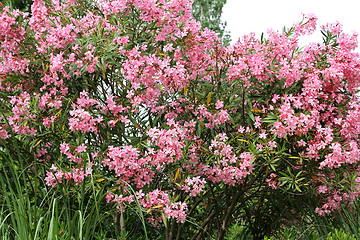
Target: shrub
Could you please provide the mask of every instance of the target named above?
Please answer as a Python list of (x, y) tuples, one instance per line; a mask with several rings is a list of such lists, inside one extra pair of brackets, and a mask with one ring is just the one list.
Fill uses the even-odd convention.
[[(35, 158), (36, 164), (42, 165), (35, 171), (56, 191), (68, 186), (76, 189), (89, 187), (91, 182), (105, 184), (107, 191), (106, 201), (118, 209), (120, 218), (118, 232), (126, 233), (133, 227), (126, 224), (125, 218), (130, 216), (126, 209), (139, 206), (148, 221), (168, 239), (192, 238), (199, 239), (214, 231), (219, 239), (223, 239), (230, 222), (239, 219), (252, 219), (254, 237), (261, 238), (285, 221), (296, 221), (299, 212), (290, 206), (304, 204), (315, 191), (318, 199), (317, 213), (321, 215), (329, 213), (358, 195), (360, 108), (356, 92), (359, 82), (359, 57), (353, 51), (357, 45), (356, 36), (343, 33), (339, 23), (323, 26), (324, 43), (313, 43), (300, 50), (297, 43), (300, 37), (315, 30), (316, 16), (306, 14), (303, 20), (283, 33), (269, 31), (269, 38), (259, 40), (250, 34), (231, 46), (225, 47), (214, 33), (206, 29), (202, 31), (199, 25), (191, 16), (191, 2), (186, 0), (153, 1), (123, 0), (87, 2), (83, 1), (47, 1), (35, 0), (30, 15), (2, 7), (0, 18), (0, 37), (1, 41), (0, 64), (1, 98), (0, 135), (4, 147), (16, 139), (21, 143), (21, 151)], [(278, 208), (277, 202), (285, 203), (285, 208)]]

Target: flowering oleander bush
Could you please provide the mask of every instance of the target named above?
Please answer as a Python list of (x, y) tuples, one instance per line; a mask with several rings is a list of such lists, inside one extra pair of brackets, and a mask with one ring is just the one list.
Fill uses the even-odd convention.
[[(325, 42), (309, 44), (300, 49), (297, 42), (301, 36), (312, 33), (316, 27), (316, 16), (304, 15), (303, 20), (283, 33), (270, 30), (267, 39), (256, 39), (252, 33), (226, 48), (211, 30), (201, 30), (200, 25), (191, 17), (191, 1), (185, 0), (102, 0), (89, 3), (79, 0), (57, 1), (35, 0), (28, 14), (1, 6), (0, 23), (0, 84), (1, 96), (0, 135), (2, 144), (9, 146), (14, 138), (22, 142), (22, 150), (43, 167), (34, 169), (54, 190), (94, 182), (107, 182), (106, 202), (123, 214), (136, 205), (140, 206), (149, 223), (164, 232), (166, 239), (179, 239), (188, 236), (199, 238), (214, 230), (218, 239), (222, 239), (230, 223), (239, 218), (254, 218), (250, 210), (261, 204), (282, 201), (304, 203), (303, 199), (315, 192), (318, 202), (315, 210), (319, 215), (329, 214), (343, 204), (353, 200), (359, 193), (359, 160), (360, 106), (356, 92), (360, 84), (360, 58), (353, 50), (357, 47), (357, 35), (344, 33), (339, 23), (322, 26)], [(285, 207), (286, 213), (272, 209), (268, 213), (290, 218), (291, 207)], [(126, 223), (122, 222), (121, 230), (125, 231)]]

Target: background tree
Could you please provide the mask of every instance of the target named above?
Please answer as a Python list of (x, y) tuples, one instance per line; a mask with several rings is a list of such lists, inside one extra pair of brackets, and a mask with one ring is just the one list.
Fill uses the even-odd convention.
[(205, 27), (214, 31), (215, 31), (218, 36), (223, 39), (224, 44), (228, 44), (231, 41), (230, 32), (226, 31), (226, 27), (227, 23), (222, 21), (221, 19), (223, 6), (226, 4), (226, 0), (195, 0), (192, 6), (192, 13), (194, 18), (201, 23), (202, 27), (205, 28)]

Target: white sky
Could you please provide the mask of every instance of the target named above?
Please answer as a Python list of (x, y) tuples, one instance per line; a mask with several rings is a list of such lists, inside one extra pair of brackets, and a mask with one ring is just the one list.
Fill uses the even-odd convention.
[[(299, 42), (301, 46), (309, 42), (322, 42), (320, 30), (320, 26), (328, 23), (332, 23), (338, 21), (342, 24), (345, 32), (350, 33), (353, 31), (360, 33), (360, 0), (302, 0), (298, 1), (292, 0), (228, 0), (223, 9), (222, 17), (227, 23), (227, 30), (229, 30), (233, 43), (240, 37), (251, 32), (255, 32), (256, 36), (260, 37), (262, 32), (266, 33), (267, 29), (271, 28), (281, 32), (284, 26), (290, 27), (296, 22), (302, 21), (302, 12), (306, 14), (311, 13), (315, 14), (318, 18), (318, 23), (317, 30), (312, 37), (307, 37)], [(359, 48), (356, 50), (359, 52)]]

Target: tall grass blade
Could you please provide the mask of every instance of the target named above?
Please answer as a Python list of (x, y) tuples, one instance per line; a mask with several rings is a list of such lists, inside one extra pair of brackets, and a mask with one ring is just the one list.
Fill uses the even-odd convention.
[(52, 207), (51, 216), (50, 224), (48, 234), (47, 240), (52, 240), (54, 236), (54, 224), (55, 218), (54, 220), (55, 210), (56, 198), (54, 198)]
[(39, 230), (41, 227), (41, 223), (44, 218), (45, 217), (40, 217), (39, 221), (38, 221), (34, 237), (34, 240), (35, 240), (39, 239), (37, 238), (38, 236)]

